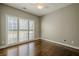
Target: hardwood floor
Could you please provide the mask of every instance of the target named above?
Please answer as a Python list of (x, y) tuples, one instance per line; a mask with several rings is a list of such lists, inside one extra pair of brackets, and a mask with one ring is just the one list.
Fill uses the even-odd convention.
[(41, 53), (42, 51), (41, 55), (44, 56), (79, 56), (79, 50), (78, 50), (68, 47), (54, 43), (49, 42), (44, 40), (41, 40)]
[(18, 45), (17, 45), (10, 47), (2, 49), (0, 49), (0, 56), (33, 56), (40, 55), (40, 40), (37, 40), (33, 41), (26, 43)]
[(49, 42), (44, 40), (35, 40), (37, 41), (30, 42), (28, 43), (15, 46), (6, 48), (4, 49), (0, 49), (0, 56), (79, 56), (79, 50), (68, 47), (54, 43)]

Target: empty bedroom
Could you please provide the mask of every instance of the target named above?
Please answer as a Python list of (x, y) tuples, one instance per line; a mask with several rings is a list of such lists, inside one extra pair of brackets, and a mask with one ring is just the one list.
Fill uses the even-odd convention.
[(79, 56), (79, 3), (0, 3), (0, 56)]

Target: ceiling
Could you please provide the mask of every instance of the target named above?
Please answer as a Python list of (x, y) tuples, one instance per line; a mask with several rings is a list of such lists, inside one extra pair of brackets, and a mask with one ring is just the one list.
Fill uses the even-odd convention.
[(19, 9), (24, 11), (27, 12), (31, 13), (38, 16), (42, 16), (52, 12), (54, 12), (54, 11), (67, 6), (71, 4), (69, 3), (43, 3), (44, 7), (43, 9), (39, 9), (36, 7), (36, 3), (5, 3), (6, 5)]

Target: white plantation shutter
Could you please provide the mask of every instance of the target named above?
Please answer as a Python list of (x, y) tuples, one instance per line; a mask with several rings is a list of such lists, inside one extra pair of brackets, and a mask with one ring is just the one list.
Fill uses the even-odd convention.
[(19, 21), (19, 41), (24, 41), (28, 40), (28, 19), (24, 19), (20, 18)]
[(18, 36), (17, 33), (18, 30), (17, 25), (17, 17), (13, 16), (11, 16), (7, 15), (7, 23), (8, 21), (7, 25), (8, 29), (7, 27), (8, 31), (8, 35), (7, 33), (8, 37), (7, 43), (9, 44), (18, 42), (17, 41)]
[(7, 27), (6, 25), (7, 29), (7, 44), (10, 44), (20, 42), (31, 40), (34, 40), (34, 27), (35, 23), (34, 25), (34, 20), (30, 20), (25, 18), (18, 17), (9, 15), (6, 15), (6, 21), (7, 19), (6, 23), (7, 21)]
[(33, 20), (29, 20), (29, 40), (34, 40), (34, 21)]

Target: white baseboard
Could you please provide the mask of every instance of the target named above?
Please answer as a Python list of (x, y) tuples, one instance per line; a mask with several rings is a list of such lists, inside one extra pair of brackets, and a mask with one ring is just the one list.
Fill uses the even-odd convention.
[(3, 46), (0, 46), (0, 50), (1, 49), (13, 46), (26, 43), (37, 40), (39, 39), (35, 39), (35, 40), (26, 41), (19, 43), (12, 44), (8, 44)]
[(41, 39), (44, 40), (51, 42), (62, 45), (69, 47), (76, 49), (79, 49), (79, 47), (74, 46), (67, 44), (66, 44), (59, 42), (54, 41), (46, 39)]

